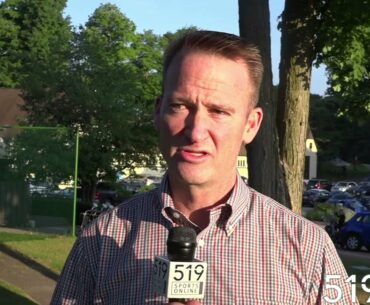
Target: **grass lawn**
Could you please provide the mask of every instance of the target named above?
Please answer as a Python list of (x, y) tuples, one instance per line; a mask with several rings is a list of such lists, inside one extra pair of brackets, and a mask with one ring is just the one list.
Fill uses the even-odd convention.
[[(59, 274), (61, 271), (67, 256), (75, 240), (75, 238), (71, 236), (52, 236), (43, 234), (21, 233), (0, 232), (0, 243), (8, 247), (21, 253), (25, 256), (32, 259), (38, 263)], [(0, 304), (3, 305), (39, 305), (29, 297), (21, 290), (0, 279)]]
[(0, 244), (4, 244), (10, 248), (19, 252), (51, 270), (59, 274), (61, 272), (67, 256), (75, 240), (75, 237), (69, 236), (53, 236), (41, 234), (14, 233), (0, 232)]
[(39, 305), (34, 301), (21, 290), (18, 288), (8, 283), (3, 281), (0, 278), (0, 296), (1, 304), (4, 305)]

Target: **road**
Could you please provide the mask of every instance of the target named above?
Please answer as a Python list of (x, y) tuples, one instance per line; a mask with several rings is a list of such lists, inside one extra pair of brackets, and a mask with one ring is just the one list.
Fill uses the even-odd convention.
[(361, 251), (347, 251), (349, 250), (339, 249), (337, 246), (337, 251), (340, 256), (355, 258), (364, 259), (368, 259), (368, 260), (369, 272), (370, 270), (370, 252), (365, 249), (366, 248), (361, 249)]

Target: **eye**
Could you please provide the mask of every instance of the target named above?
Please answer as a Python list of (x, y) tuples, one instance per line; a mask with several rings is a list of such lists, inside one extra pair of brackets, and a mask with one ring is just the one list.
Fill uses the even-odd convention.
[(210, 112), (216, 115), (221, 116), (228, 116), (229, 114), (228, 112), (223, 109), (217, 108), (214, 108), (210, 109)]
[(169, 107), (171, 111), (176, 112), (186, 109), (186, 106), (182, 103), (177, 102), (173, 102), (169, 104)]

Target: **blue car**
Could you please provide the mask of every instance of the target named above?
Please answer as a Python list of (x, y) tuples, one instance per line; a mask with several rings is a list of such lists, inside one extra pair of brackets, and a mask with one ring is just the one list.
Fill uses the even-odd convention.
[(317, 202), (323, 202), (327, 200), (330, 196), (332, 194), (328, 191), (324, 189), (309, 189), (311, 190), (304, 191), (303, 195), (302, 204), (304, 206), (309, 206), (314, 207)]
[(364, 245), (370, 252), (370, 211), (366, 212), (360, 212), (356, 214), (347, 222), (343, 225), (337, 234), (337, 241), (343, 246), (350, 250), (359, 250)]
[(334, 205), (341, 204), (345, 207), (350, 209), (356, 212), (368, 211), (367, 207), (365, 206), (358, 200), (352, 195), (346, 192), (343, 192), (339, 191), (337, 192), (333, 192), (330, 197), (326, 202)]

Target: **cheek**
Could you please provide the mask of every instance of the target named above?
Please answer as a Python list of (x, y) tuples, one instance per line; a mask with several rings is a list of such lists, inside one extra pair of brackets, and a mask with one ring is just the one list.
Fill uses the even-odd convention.
[(233, 126), (236, 128), (233, 128), (232, 124), (227, 126), (215, 128), (214, 127), (213, 132), (214, 138), (217, 146), (224, 151), (226, 151), (233, 154), (236, 152), (238, 154), (243, 141), (243, 138), (244, 128)]
[(179, 133), (184, 127), (184, 120), (180, 118), (178, 118), (171, 116), (172, 117), (165, 116), (163, 122), (163, 126), (166, 134), (172, 136), (173, 136)]
[(240, 118), (236, 117), (236, 118), (228, 122), (222, 127), (224, 128), (218, 128), (222, 134), (223, 137), (229, 137), (229, 141), (237, 141), (242, 139), (246, 124), (245, 121), (241, 120)]

